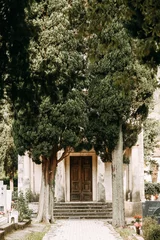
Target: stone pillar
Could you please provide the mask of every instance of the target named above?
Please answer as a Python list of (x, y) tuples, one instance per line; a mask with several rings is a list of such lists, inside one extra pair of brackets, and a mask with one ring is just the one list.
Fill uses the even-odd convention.
[(125, 204), (125, 216), (128, 217), (132, 217), (137, 214), (143, 215), (142, 214), (142, 202), (144, 199), (144, 167), (143, 148), (143, 131), (139, 134), (137, 143), (136, 145), (132, 147), (131, 158), (131, 162), (129, 166), (129, 177), (130, 181), (129, 183), (129, 187), (131, 191), (131, 203), (130, 201), (126, 201)]
[(37, 164), (33, 163), (34, 167), (34, 189), (36, 194), (39, 193), (40, 193), (41, 184), (42, 172), (42, 164)]
[(143, 141), (143, 130), (142, 130), (138, 137), (138, 140), (136, 145), (132, 147), (132, 156), (131, 160), (132, 174), (132, 201), (135, 202), (144, 201), (145, 197), (144, 196), (144, 158)]
[(140, 134), (139, 135), (139, 159), (140, 175), (139, 177), (140, 181), (140, 199), (141, 201), (145, 201), (144, 183), (144, 150), (143, 135), (143, 127), (142, 130)]
[(18, 156), (18, 191), (23, 191), (24, 194), (31, 186), (30, 183), (31, 174), (30, 172), (31, 168), (30, 170), (30, 165), (32, 160), (29, 157), (27, 153), (23, 156)]
[(105, 202), (105, 183), (104, 179), (105, 173), (105, 165), (101, 160), (99, 156), (98, 158), (98, 164), (97, 179), (97, 185), (98, 189), (97, 194), (98, 194), (97, 199), (99, 202)]
[(58, 165), (55, 178), (55, 183), (59, 183), (57, 184), (55, 184), (55, 198), (57, 199), (54, 199), (58, 202), (64, 202), (65, 200), (64, 184), (64, 160), (62, 160)]
[(24, 161), (24, 156), (19, 156), (18, 154), (18, 192), (21, 191), (23, 191), (23, 184), (24, 178), (23, 180), (24, 176), (24, 163), (23, 165)]
[(112, 201), (112, 178), (111, 163), (109, 162), (104, 163), (105, 165), (105, 194), (106, 202), (111, 201)]
[(132, 191), (131, 189), (132, 193), (132, 201), (135, 202), (139, 202), (140, 200), (140, 169), (139, 152), (139, 146), (137, 142), (137, 145), (132, 147), (132, 163), (131, 161), (132, 169)]
[(128, 187), (129, 183), (129, 179), (128, 168), (128, 164), (123, 164), (123, 171), (124, 175), (123, 179), (124, 193), (124, 200), (127, 200), (128, 198), (127, 194), (129, 190), (129, 185)]
[(24, 174), (23, 187), (23, 191), (26, 192), (29, 188), (30, 190), (31, 185), (30, 187), (30, 163), (31, 159), (29, 157), (27, 153), (25, 153), (24, 158), (23, 167), (24, 165)]

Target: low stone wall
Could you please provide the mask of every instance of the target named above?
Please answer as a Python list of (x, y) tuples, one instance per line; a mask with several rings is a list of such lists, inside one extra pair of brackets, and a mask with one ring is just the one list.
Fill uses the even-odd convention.
[(130, 202), (126, 201), (125, 204), (125, 216), (128, 217), (135, 217), (133, 216), (137, 214), (142, 216), (142, 202)]

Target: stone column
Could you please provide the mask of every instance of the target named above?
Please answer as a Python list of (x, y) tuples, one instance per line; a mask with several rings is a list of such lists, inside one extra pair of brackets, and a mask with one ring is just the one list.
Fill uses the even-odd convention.
[(57, 202), (64, 202), (65, 200), (64, 184), (64, 160), (62, 160), (58, 165), (55, 178), (55, 197)]
[(141, 201), (145, 201), (144, 183), (144, 149), (143, 134), (143, 127), (142, 130), (140, 134), (139, 135), (139, 155), (140, 171), (140, 177), (139, 175), (140, 181), (140, 199)]
[(139, 155), (139, 151), (138, 147), (139, 149), (138, 143), (137, 145), (132, 147), (132, 164), (131, 162), (132, 166), (132, 201), (135, 202), (139, 202), (140, 200), (140, 177), (139, 179), (140, 174), (140, 170)]
[(143, 149), (143, 131), (139, 134), (137, 143), (134, 147), (133, 145), (132, 150), (131, 164), (132, 172), (132, 201), (135, 202), (139, 202), (143, 200), (144, 198), (144, 166)]
[(27, 153), (25, 153), (24, 158), (23, 167), (24, 165), (24, 170), (23, 175), (24, 173), (23, 184), (23, 190), (24, 194), (29, 188), (30, 190), (30, 163), (31, 159), (29, 157)]
[(97, 170), (97, 183), (98, 189), (97, 194), (98, 194), (97, 198), (99, 202), (105, 202), (106, 198), (105, 200), (105, 183), (104, 179), (105, 173), (105, 163), (102, 162), (100, 158), (101, 157), (98, 157)]
[(106, 202), (111, 201), (112, 201), (112, 177), (111, 164), (110, 162), (106, 162), (105, 165), (105, 193), (106, 197), (104, 198), (106, 198)]

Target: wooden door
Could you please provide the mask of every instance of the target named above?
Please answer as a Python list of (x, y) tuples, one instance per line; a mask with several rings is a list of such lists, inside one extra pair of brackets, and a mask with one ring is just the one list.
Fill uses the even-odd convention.
[(73, 201), (92, 201), (92, 157), (90, 156), (78, 156), (76, 157), (70, 157), (70, 200)]

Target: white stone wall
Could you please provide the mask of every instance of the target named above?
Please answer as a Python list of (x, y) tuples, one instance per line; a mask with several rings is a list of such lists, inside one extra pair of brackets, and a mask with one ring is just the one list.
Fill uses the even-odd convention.
[(30, 159), (27, 153), (23, 156), (18, 156), (18, 191), (22, 191), (24, 193), (29, 189), (34, 193), (38, 193), (40, 192), (41, 178), (42, 173), (41, 169), (41, 165), (36, 164), (32, 161), (31, 157)]
[(65, 179), (65, 160), (62, 160), (58, 165), (56, 172), (55, 181), (55, 200), (59, 202), (64, 202), (65, 200), (65, 188), (66, 184)]
[[(100, 158), (96, 156), (95, 152), (93, 150), (89, 152), (85, 151), (78, 153), (72, 153), (58, 164), (56, 173), (55, 182), (55, 200), (69, 202), (70, 200), (70, 156), (92, 156), (92, 187), (93, 201), (98, 202), (105, 202), (112, 201), (112, 176), (111, 163), (107, 162), (103, 163)], [(142, 146), (143, 144), (142, 139), (143, 135), (140, 135), (137, 145), (132, 148), (130, 163), (129, 165), (124, 164), (124, 196), (127, 201), (127, 194), (129, 190), (131, 191), (132, 201), (137, 202), (142, 201), (143, 197), (144, 189), (143, 182), (144, 178), (143, 171), (143, 150)], [(18, 191), (22, 190), (24, 193), (27, 189), (31, 189), (33, 193), (40, 193), (41, 176), (42, 172), (41, 169), (41, 165), (37, 165), (26, 155), (18, 158)]]
[(105, 178), (105, 163), (102, 162), (100, 158), (101, 157), (98, 157), (97, 166), (97, 200), (100, 202), (105, 202), (106, 200), (106, 191), (105, 187), (106, 189)]

